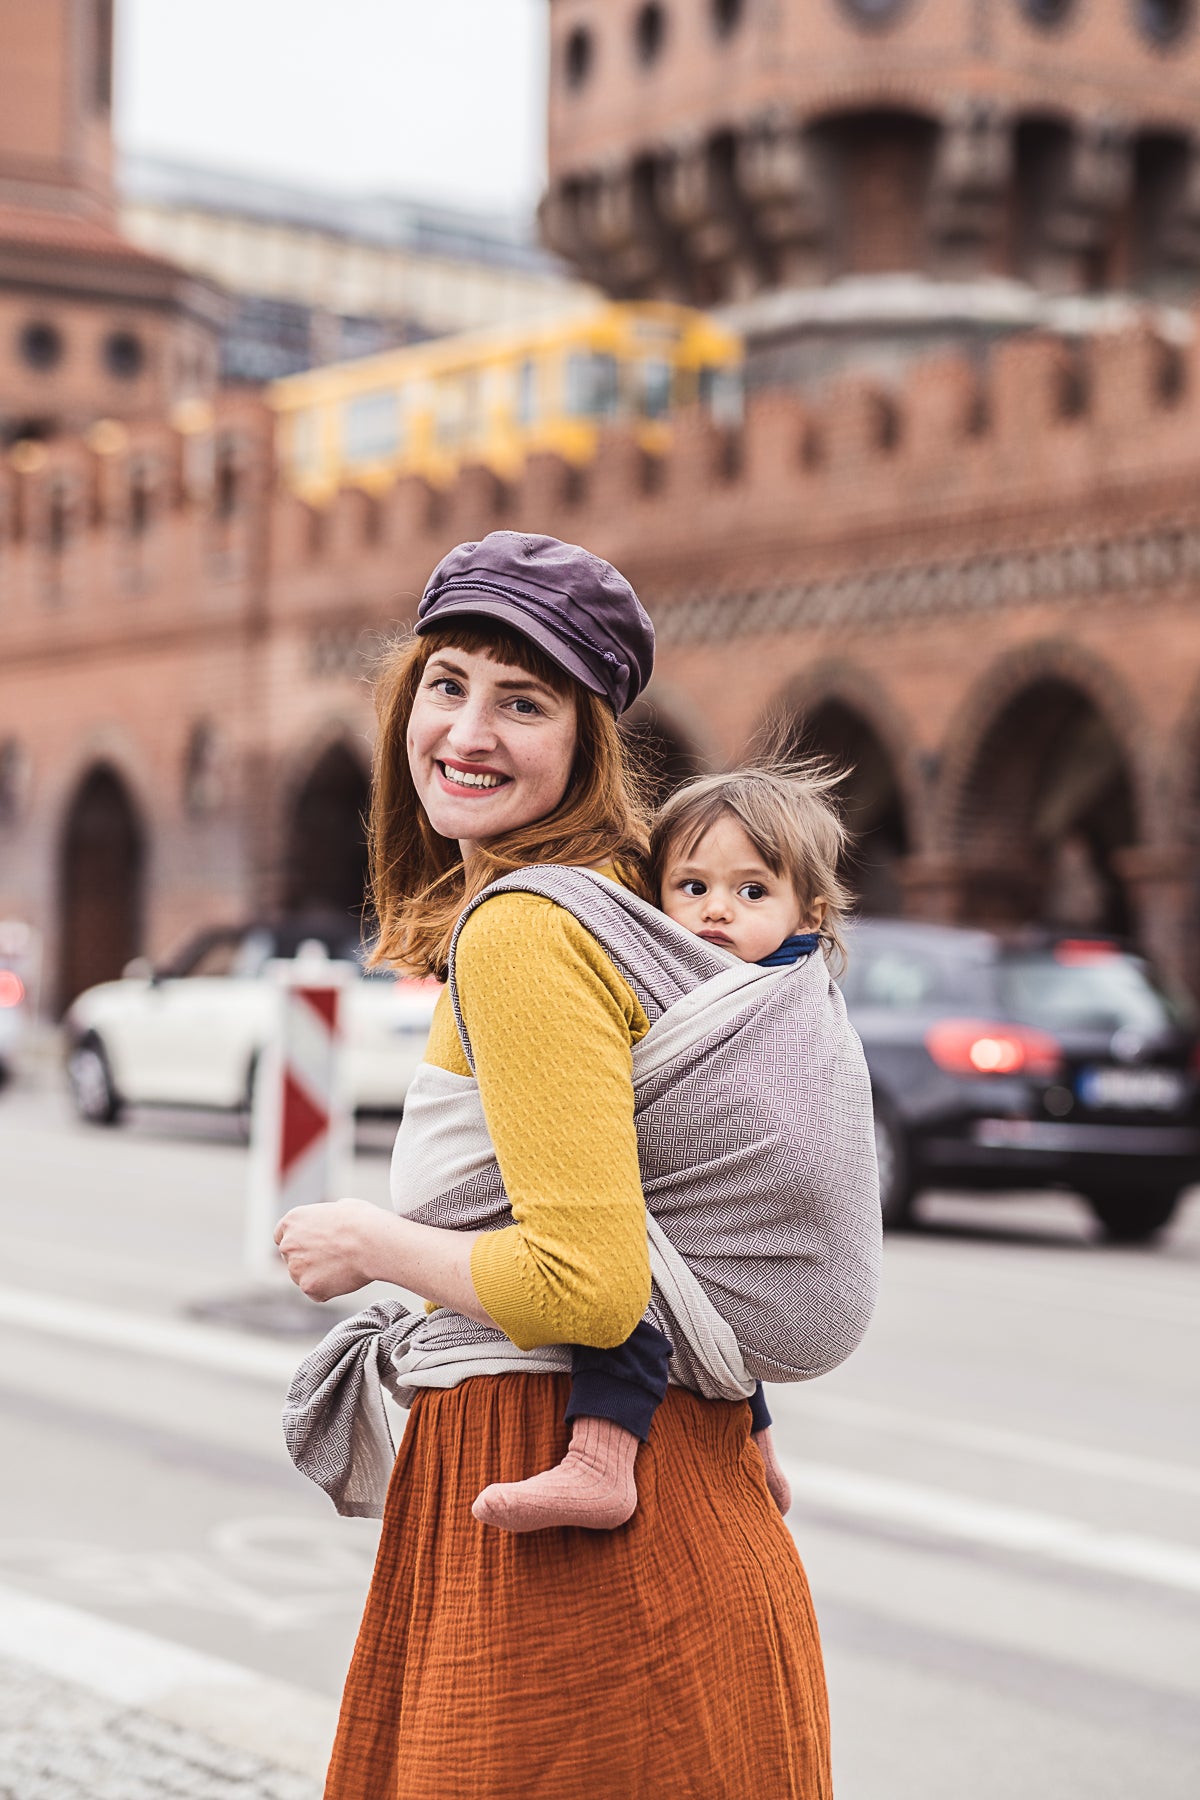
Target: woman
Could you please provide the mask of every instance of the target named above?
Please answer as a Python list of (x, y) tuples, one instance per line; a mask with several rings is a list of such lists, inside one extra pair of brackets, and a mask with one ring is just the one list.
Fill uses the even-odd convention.
[[(350, 1672), (327, 1787), (328, 1800), (375, 1800), (426, 1784), (448, 1800), (625, 1800), (658, 1792), (675, 1800), (824, 1800), (830, 1791), (825, 1676), (806, 1580), (750, 1442), (750, 1408), (671, 1389), (638, 1461), (639, 1511), (623, 1531), (510, 1534), (476, 1523), (470, 1506), (487, 1484), (521, 1479), (562, 1455), (565, 1376), (497, 1374), (422, 1393), (414, 1404), (389, 1490), (377, 1563)], [(650, 677), (653, 631), (632, 590), (610, 565), (553, 539), (497, 533), (452, 552), (433, 574), (414, 638), (384, 673), (372, 821), (373, 881), (383, 959), (444, 976), (455, 925), (466, 904), (500, 873), (541, 862), (586, 866), (638, 886), (645, 829), (629, 793), (616, 719)], [(518, 1346), (620, 1344), (644, 1314), (651, 1287), (633, 1111), (631, 1048), (650, 1028), (642, 1003), (588, 932), (564, 909), (532, 893), (501, 893), (473, 911), (455, 948), (458, 997), (488, 1127), (514, 1223), (482, 1234), (439, 1230), (351, 1200), (289, 1213), (277, 1235), (292, 1276), (308, 1295), (325, 1299), (380, 1279), (410, 1288), (470, 1319), (499, 1326)], [(443, 1072), (471, 1078), (447, 993), (440, 998), (426, 1057)]]

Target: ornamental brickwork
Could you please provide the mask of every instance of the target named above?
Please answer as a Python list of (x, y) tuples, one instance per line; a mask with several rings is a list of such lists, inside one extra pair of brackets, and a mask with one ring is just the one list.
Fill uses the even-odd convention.
[[(408, 479), (380, 497), (349, 489), (315, 512), (282, 487), (265, 410), (247, 393), (116, 410), (73, 388), (84, 428), (22, 433), (0, 462), (0, 916), (35, 919), (45, 930), (48, 1011), (140, 950), (157, 956), (198, 927), (265, 914), (352, 911), (362, 893), (362, 831), (373, 725), (370, 675), (383, 648), (412, 618), (428, 572), (450, 545), (503, 525), (582, 541), (628, 573), (656, 619), (660, 661), (634, 727), (663, 780), (741, 759), (770, 720), (850, 770), (843, 792), (861, 848), (852, 876), (866, 909), (961, 921), (1032, 920), (1129, 932), (1176, 978), (1200, 985), (1200, 374), (1191, 128), (1200, 87), (1200, 37), (1173, 31), (1191, 0), (1102, 8), (1085, 0), (988, 1), (781, 0), (639, 6), (553, 0), (549, 235), (617, 290), (742, 296), (755, 377), (740, 428), (683, 415), (662, 459), (613, 434), (585, 472), (539, 456), (511, 486), (475, 467), (442, 492)], [(67, 14), (33, 0), (0, 0), (0, 35)], [(0, 304), (25, 293), (0, 270)], [(168, 335), (192, 316), (163, 309)]]
[[(504, 525), (576, 538), (619, 563), (655, 616), (661, 650), (641, 729), (675, 769), (735, 761), (773, 714), (791, 719), (803, 742), (854, 764), (847, 800), (865, 841), (860, 880), (871, 906), (948, 919), (1007, 920), (1039, 916), (1132, 930), (1177, 974), (1191, 976), (1200, 865), (1196, 790), (1200, 767), (1200, 349), (1166, 344), (1145, 328), (1075, 347), (1022, 337), (998, 347), (988, 365), (946, 358), (917, 366), (893, 389), (846, 378), (817, 396), (758, 395), (732, 435), (700, 416), (682, 420), (671, 456), (651, 464), (629, 439), (610, 437), (584, 481), (553, 457), (535, 458), (513, 488), (477, 468), (444, 493), (407, 479), (379, 502), (350, 489), (319, 514), (277, 487), (266, 417), (251, 398), (226, 402), (208, 434), (145, 426), (108, 454), (71, 441), (46, 446), (38, 465), (7, 469), (0, 487), (7, 526), (0, 555), (0, 678), (9, 767), (0, 836), (0, 912), (61, 918), (71, 810), (97, 767), (121, 784), (136, 822), (142, 938), (153, 952), (200, 924), (259, 912), (345, 904), (357, 878), (351, 817), (362, 802), (372, 727), (370, 672), (381, 649), (412, 617), (428, 571), (449, 543)], [(69, 519), (54, 539), (46, 523), (65, 492)]]

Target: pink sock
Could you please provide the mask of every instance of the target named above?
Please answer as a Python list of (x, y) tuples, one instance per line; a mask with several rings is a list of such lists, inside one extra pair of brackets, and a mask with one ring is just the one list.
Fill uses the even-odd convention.
[(608, 1420), (589, 1417), (576, 1417), (568, 1453), (557, 1467), (519, 1482), (492, 1484), (483, 1490), (472, 1505), (473, 1516), (482, 1523), (514, 1532), (528, 1532), (567, 1525), (602, 1530), (624, 1525), (637, 1507), (634, 1467), (639, 1438)]
[(781, 1514), (786, 1515), (791, 1506), (792, 1498), (790, 1487), (777, 1458), (770, 1426), (753, 1435), (753, 1442), (758, 1448), (764, 1464), (768, 1488)]

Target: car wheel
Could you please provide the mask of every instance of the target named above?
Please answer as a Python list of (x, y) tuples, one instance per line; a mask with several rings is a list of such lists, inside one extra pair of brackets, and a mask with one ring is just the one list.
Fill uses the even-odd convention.
[(121, 1101), (115, 1089), (102, 1043), (98, 1038), (89, 1038), (74, 1047), (68, 1056), (67, 1071), (71, 1095), (77, 1115), (87, 1123), (109, 1125), (118, 1123), (122, 1110)]
[(888, 1230), (903, 1229), (912, 1223), (915, 1194), (911, 1174), (911, 1160), (906, 1135), (893, 1108), (879, 1096), (874, 1097), (874, 1128), (883, 1224)]
[(1182, 1195), (1179, 1190), (1140, 1187), (1135, 1180), (1122, 1190), (1097, 1188), (1086, 1193), (1087, 1204), (1102, 1227), (1105, 1240), (1113, 1244), (1135, 1244), (1149, 1242), (1164, 1229), (1176, 1212)]

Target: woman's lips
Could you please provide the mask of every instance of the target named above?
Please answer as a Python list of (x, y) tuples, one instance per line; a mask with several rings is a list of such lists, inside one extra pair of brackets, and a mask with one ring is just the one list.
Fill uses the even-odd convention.
[(511, 782), (511, 778), (502, 771), (483, 765), (465, 764), (452, 759), (434, 759), (443, 791), (460, 795), (476, 796), (494, 794)]

